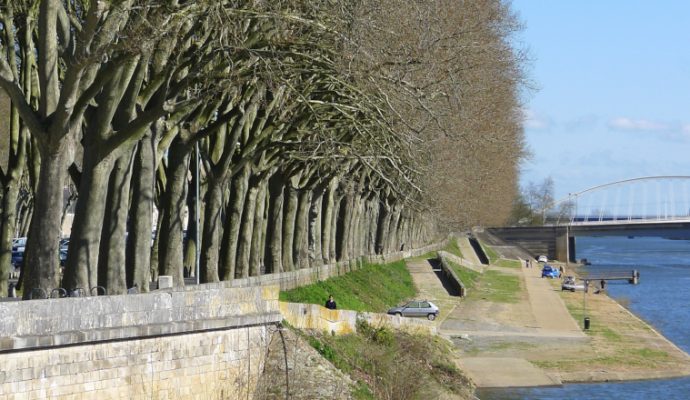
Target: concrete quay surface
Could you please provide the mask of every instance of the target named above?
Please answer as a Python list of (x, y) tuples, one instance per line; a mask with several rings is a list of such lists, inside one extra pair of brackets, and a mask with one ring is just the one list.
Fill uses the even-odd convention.
[[(583, 293), (560, 292), (560, 280), (541, 278), (541, 268), (535, 261), (532, 268), (514, 268), (491, 265), (486, 270), (518, 277), (521, 288), (516, 302), (490, 302), (482, 293), (482, 282), (463, 299), (448, 294), (431, 265), (425, 260), (408, 260), (408, 267), (418, 288), (419, 295), (437, 303), (442, 312), (436, 322), (439, 334), (454, 342), (458, 355), (456, 364), (480, 387), (514, 387), (559, 385), (565, 382), (590, 382), (666, 378), (690, 375), (690, 357), (662, 335), (606, 295), (588, 294), (588, 313), (595, 325), (585, 333), (581, 328), (581, 320), (576, 321), (569, 310), (579, 312), (583, 299)], [(524, 260), (528, 255), (519, 249), (501, 244), (493, 247), (503, 258)], [(468, 258), (464, 250), (462, 258)]]

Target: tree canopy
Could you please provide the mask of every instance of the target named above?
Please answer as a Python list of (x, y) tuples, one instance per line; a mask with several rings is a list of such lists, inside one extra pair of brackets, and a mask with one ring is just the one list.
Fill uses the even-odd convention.
[[(37, 289), (105, 287), (109, 293), (122, 293), (135, 284), (144, 291), (158, 274), (172, 275), (176, 285), (182, 285), (199, 253), (203, 283), (291, 270), (389, 252), (426, 243), (449, 231), (505, 221), (510, 212), (520, 160), (524, 154), (520, 110), (524, 57), (511, 36), (521, 28), (506, 2), (500, 0), (462, 1), (269, 1), (253, 0), (151, 1), (9, 0), (0, 5), (0, 88), (10, 100), (6, 162), (1, 163), (0, 291), (5, 290), (13, 236), (29, 236), (21, 278), (26, 299)], [(60, 243), (65, 215), (74, 213), (64, 273), (60, 267)], [(197, 183), (202, 207), (194, 208)]]

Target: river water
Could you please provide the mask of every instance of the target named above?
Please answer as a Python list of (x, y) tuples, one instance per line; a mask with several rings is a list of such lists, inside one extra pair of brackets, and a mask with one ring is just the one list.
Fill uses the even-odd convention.
[[(690, 269), (690, 241), (649, 238), (604, 237), (600, 238), (577, 238), (577, 258), (587, 258), (592, 264), (589, 269), (604, 268), (608, 270), (619, 269), (627, 273), (636, 268), (640, 273), (640, 284), (635, 286), (625, 283), (608, 283), (607, 288), (610, 297), (623, 300), (634, 313), (650, 323), (669, 339), (685, 351), (690, 353)], [(690, 399), (690, 378), (638, 381), (621, 383), (569, 384), (561, 387), (516, 389), (484, 390), (476, 392), (481, 400), (507, 400), (530, 399), (543, 400), (592, 398), (597, 399)]]

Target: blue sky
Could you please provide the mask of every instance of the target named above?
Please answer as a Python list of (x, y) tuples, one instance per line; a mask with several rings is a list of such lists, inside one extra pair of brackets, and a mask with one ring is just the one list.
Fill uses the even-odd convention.
[(645, 176), (668, 175), (690, 175), (690, 1), (556, 0), (513, 0), (512, 7), (526, 28), (516, 39), (528, 49), (532, 62), (527, 75), (538, 89), (525, 97), (525, 135), (532, 157), (523, 164), (521, 181), (538, 183), (550, 176), (554, 179), (557, 198), (604, 183)]

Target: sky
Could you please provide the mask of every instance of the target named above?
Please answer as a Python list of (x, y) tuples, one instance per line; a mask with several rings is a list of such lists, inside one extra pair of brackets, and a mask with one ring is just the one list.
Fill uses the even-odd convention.
[(516, 36), (517, 45), (527, 49), (530, 60), (527, 70), (529, 81), (537, 88), (524, 96), (525, 136), (531, 157), (522, 164), (521, 181), (523, 186), (530, 182), (540, 183), (549, 176), (554, 179), (556, 200), (597, 185), (645, 176), (690, 175), (690, 8), (690, 1), (680, 0), (513, 0), (512, 7), (525, 26), (525, 30)]

